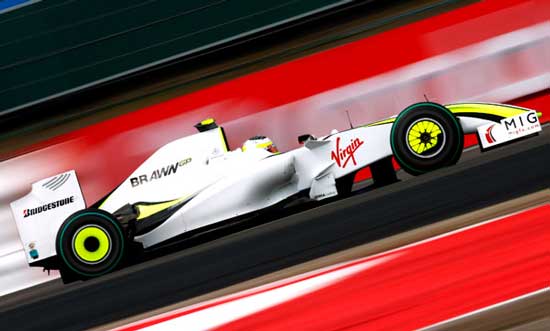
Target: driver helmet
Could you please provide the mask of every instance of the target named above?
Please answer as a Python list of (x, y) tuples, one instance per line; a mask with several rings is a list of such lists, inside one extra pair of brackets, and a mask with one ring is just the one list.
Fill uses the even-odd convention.
[(256, 149), (262, 149), (267, 151), (271, 153), (279, 153), (279, 152), (276, 146), (272, 141), (272, 140), (267, 137), (263, 136), (254, 136), (245, 141), (242, 146), (242, 151), (245, 152), (250, 151)]

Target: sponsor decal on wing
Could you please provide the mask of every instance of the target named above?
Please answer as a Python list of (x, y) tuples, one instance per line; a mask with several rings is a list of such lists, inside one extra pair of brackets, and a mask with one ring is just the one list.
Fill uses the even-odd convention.
[(496, 124), (491, 124), (486, 130), (485, 134), (485, 138), (487, 141), (487, 142), (491, 143), (491, 144), (496, 142), (492, 134), (492, 131), (495, 125)]
[(38, 214), (44, 212), (73, 203), (74, 203), (75, 199), (73, 195), (69, 197), (65, 198), (52, 202), (40, 206), (29, 208), (27, 208), (23, 210), (23, 216), (24, 218)]
[(502, 119), (500, 123), (483, 125), (477, 128), (479, 141), (483, 149), (489, 148), (527, 136), (534, 134), (542, 130), (539, 120), (535, 111), (529, 111), (516, 116)]

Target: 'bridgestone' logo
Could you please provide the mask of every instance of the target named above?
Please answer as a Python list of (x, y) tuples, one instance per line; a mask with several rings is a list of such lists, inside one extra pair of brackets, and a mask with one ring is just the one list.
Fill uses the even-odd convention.
[(182, 160), (173, 164), (168, 165), (159, 169), (154, 170), (150, 175), (145, 174), (130, 178), (131, 187), (135, 187), (145, 183), (151, 182), (151, 181), (177, 173), (178, 168), (184, 166), (192, 161), (192, 158), (188, 158), (183, 160)]
[(31, 216), (53, 209), (69, 204), (74, 202), (74, 196), (73, 196), (66, 198), (53, 202), (37, 207), (34, 208), (24, 209), (23, 212), (25, 218)]

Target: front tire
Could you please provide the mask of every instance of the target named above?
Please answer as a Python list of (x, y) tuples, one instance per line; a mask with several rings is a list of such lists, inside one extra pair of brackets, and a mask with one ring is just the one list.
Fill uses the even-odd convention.
[(110, 214), (102, 210), (94, 209), (85, 209), (72, 214), (61, 226), (56, 239), (56, 250), (61, 263), (60, 267), (64, 282), (80, 279), (87, 279), (103, 275), (117, 268), (122, 261), (125, 254), (125, 238), (123, 230), (117, 220)]
[(409, 106), (398, 115), (392, 127), (390, 138), (392, 151), (399, 165), (407, 172), (413, 175), (418, 175), (457, 163), (461, 155), (464, 143), (462, 128), (456, 117), (444, 106), (429, 102), (423, 102)]

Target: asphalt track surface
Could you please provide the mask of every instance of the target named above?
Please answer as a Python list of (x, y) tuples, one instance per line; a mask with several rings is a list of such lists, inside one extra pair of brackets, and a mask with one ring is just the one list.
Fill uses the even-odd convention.
[[(534, 208), (550, 202), (550, 188), (537, 192), (454, 217), (425, 226), (357, 246), (283, 269), (209, 293), (141, 314), (93, 328), (89, 331), (101, 331), (110, 330), (150, 318), (176, 311), (185, 310), (187, 307), (218, 299), (269, 284), (282, 281), (289, 278), (298, 277), (303, 274), (345, 263), (393, 250), (483, 222), (488, 220), (502, 218), (508, 215)], [(471, 313), (439, 324), (435, 327), (427, 327), (431, 331), (442, 329), (449, 330), (449, 325), (455, 330), (470, 330), (473, 322), (483, 320), (479, 324), (485, 326), (492, 326), (495, 331), (511, 326), (515, 328), (519, 326), (530, 327), (533, 323), (544, 324), (539, 317), (548, 313), (530, 304), (532, 296), (519, 300), (513, 300), (505, 304), (506, 310), (499, 309), (502, 304), (480, 312)], [(550, 300), (550, 290), (546, 295)], [(550, 324), (546, 325), (550, 330)], [(494, 311), (494, 314), (487, 314)]]
[(278, 220), (241, 226), (205, 236), (185, 249), (114, 273), (91, 281), (74, 283), (68, 286), (55, 282), (3, 297), (0, 306), (0, 325), (7, 330), (30, 330), (34, 329), (63, 330), (85, 329), (125, 318), (211, 292), (294, 265), (409, 230), (548, 188), (550, 184), (550, 131), (547, 126), (544, 132), (537, 137), (513, 144), (477, 157), (479, 153), (472, 151), (458, 165), (371, 191), (364, 192), (347, 199), (331, 203)]

